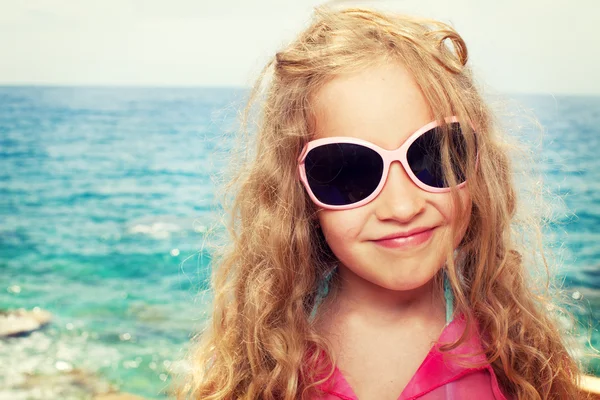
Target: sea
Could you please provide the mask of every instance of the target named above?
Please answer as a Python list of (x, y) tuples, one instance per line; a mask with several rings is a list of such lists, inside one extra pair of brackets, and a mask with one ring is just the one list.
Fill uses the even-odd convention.
[[(115, 389), (152, 399), (167, 398), (172, 375), (185, 368), (184, 358), (192, 335), (201, 329), (209, 313), (212, 232), (220, 230), (222, 171), (226, 170), (240, 109), (249, 91), (242, 88), (13, 87), (0, 87), (0, 310), (41, 308), (52, 313), (52, 322), (43, 329), (21, 337), (0, 339), (0, 399), (88, 398), (93, 391)], [(494, 101), (504, 106), (499, 118), (510, 118), (515, 136), (532, 145), (539, 174), (549, 196), (561, 200), (548, 232), (560, 251), (561, 266), (556, 273), (566, 292), (582, 306), (574, 308), (578, 318), (589, 326), (588, 346), (598, 346), (600, 338), (597, 328), (600, 306), (600, 97), (598, 96), (504, 95)], [(600, 376), (600, 366), (591, 360), (590, 372)]]

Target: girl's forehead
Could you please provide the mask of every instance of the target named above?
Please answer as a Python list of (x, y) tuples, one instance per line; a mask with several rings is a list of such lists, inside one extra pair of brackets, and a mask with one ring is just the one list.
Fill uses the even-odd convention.
[(416, 130), (432, 120), (432, 114), (423, 94), (411, 74), (401, 64), (393, 63), (373, 67), (357, 73), (337, 76), (329, 81), (314, 94), (312, 104), (314, 116), (313, 127), (314, 139), (338, 136), (354, 137), (370, 141), (384, 148), (393, 149), (397, 148)]

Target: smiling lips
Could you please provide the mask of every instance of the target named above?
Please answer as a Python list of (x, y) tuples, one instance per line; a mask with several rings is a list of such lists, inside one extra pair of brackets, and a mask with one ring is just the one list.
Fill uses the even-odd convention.
[(374, 241), (374, 243), (383, 247), (397, 249), (407, 249), (415, 247), (428, 242), (432, 236), (435, 228), (416, 228), (407, 232), (390, 234)]

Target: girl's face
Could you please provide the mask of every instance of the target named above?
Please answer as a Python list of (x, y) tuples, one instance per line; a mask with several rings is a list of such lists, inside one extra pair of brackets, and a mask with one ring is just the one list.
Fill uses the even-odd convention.
[[(419, 188), (410, 179), (398, 161), (391, 165), (384, 188), (374, 200), (363, 206), (347, 210), (319, 210), (318, 217), (321, 228), (330, 247), (340, 262), (340, 272), (343, 276), (357, 278), (362, 282), (376, 285), (382, 288), (399, 291), (416, 289), (428, 283), (444, 264), (445, 258), (444, 244), (451, 240), (454, 249), (463, 237), (469, 221), (462, 221), (454, 238), (450, 238), (451, 225), (456, 217), (450, 193), (430, 193)], [(434, 119), (422, 93), (409, 72), (400, 64), (392, 63), (371, 68), (356, 74), (336, 77), (319, 90), (314, 97), (315, 124), (315, 139), (337, 136), (345, 136), (363, 139), (389, 150), (397, 149), (412, 133)], [(470, 216), (471, 202), (467, 186), (459, 190), (460, 200)], [(424, 232), (411, 235), (415, 230)]]

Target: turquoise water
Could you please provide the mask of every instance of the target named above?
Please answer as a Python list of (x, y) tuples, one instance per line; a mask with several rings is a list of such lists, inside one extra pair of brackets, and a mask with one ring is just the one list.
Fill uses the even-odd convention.
[[(217, 211), (213, 175), (224, 167), (227, 140), (221, 132), (230, 130), (236, 114), (236, 103), (244, 94), (243, 90), (225, 89), (35, 88), (31, 87), (0, 87), (0, 308), (39, 307), (52, 311), (55, 320), (48, 328), (24, 338), (0, 341), (0, 395), (16, 396), (27, 373), (54, 374), (73, 368), (90, 371), (126, 391), (158, 399), (169, 381), (168, 371), (177, 369), (191, 333), (202, 325), (209, 297), (207, 293), (210, 255), (204, 248), (206, 231), (213, 225)], [(582, 293), (590, 305), (587, 317), (597, 322), (594, 312), (600, 310), (600, 166), (600, 97), (572, 97), (524, 96), (517, 100), (533, 109), (546, 130), (540, 166), (550, 188), (563, 196), (566, 207), (576, 215), (566, 213), (553, 228), (557, 238), (565, 243), (565, 281), (570, 291)]]

